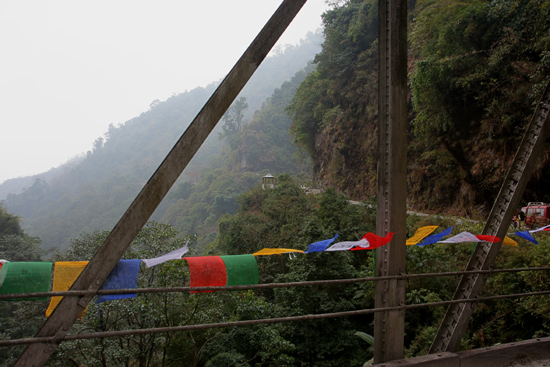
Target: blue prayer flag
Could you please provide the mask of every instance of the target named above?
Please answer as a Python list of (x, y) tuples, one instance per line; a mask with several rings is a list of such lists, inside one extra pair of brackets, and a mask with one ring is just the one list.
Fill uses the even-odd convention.
[[(128, 289), (137, 288), (137, 280), (141, 259), (137, 259), (135, 260), (120, 260), (111, 272), (99, 290), (118, 289)], [(96, 302), (99, 303), (112, 300), (136, 297), (136, 294), (119, 294), (115, 295), (99, 295)]]
[(450, 227), (445, 230), (437, 234), (431, 235), (425, 238), (422, 242), (417, 244), (417, 246), (424, 246), (426, 245), (435, 243), (439, 241), (445, 236), (450, 235), (453, 228), (454, 227)]
[(529, 231), (521, 231), (521, 232), (516, 230), (515, 235), (516, 235), (525, 239), (533, 243), (538, 245), (539, 244)]
[(335, 240), (338, 236), (338, 234), (336, 234), (333, 238), (316, 242), (309, 245), (307, 251), (305, 251), (305, 253), (316, 252), (321, 252), (325, 251), (328, 246), (335, 241)]

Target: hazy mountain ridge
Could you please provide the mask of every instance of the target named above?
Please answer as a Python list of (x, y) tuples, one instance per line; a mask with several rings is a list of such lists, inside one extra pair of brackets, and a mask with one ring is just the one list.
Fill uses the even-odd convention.
[[(161, 162), (214, 91), (217, 83), (204, 87), (199, 87), (187, 92), (175, 95), (162, 102), (156, 100), (149, 110), (118, 126), (111, 125), (103, 138), (99, 137), (85, 157), (77, 159), (68, 168), (63, 165), (53, 170), (51, 175), (41, 174), (28, 178), (15, 179), (7, 182), (12, 189), (17, 187), (17, 180), (25, 190), (19, 194), (8, 194), (3, 203), (8, 210), (22, 218), (25, 231), (31, 235), (41, 237), (45, 248), (64, 247), (70, 239), (83, 232), (111, 229)], [(247, 116), (259, 109), (266, 98), (312, 59), (320, 47), (320, 34), (311, 34), (298, 46), (291, 46), (266, 59), (239, 96), (247, 98), (248, 107)], [(200, 180), (200, 173), (221, 150), (224, 144), (218, 140), (219, 123), (184, 172), (180, 180)]]

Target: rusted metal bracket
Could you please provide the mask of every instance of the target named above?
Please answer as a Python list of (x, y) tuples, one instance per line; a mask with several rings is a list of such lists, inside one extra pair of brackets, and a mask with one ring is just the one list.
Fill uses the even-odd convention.
[(68, 331), (107, 277), (136, 236), (143, 227), (204, 141), (264, 59), (307, 0), (285, 0), (276, 11), (207, 102), (140, 192), (72, 286), (71, 290), (87, 289), (94, 293), (90, 296), (78, 297), (64, 297), (39, 331), (36, 336), (41, 337), (55, 336), (51, 343), (35, 343), (26, 348), (16, 363), (16, 366), (43, 366), (61, 341), (56, 339), (62, 324), (66, 326)]

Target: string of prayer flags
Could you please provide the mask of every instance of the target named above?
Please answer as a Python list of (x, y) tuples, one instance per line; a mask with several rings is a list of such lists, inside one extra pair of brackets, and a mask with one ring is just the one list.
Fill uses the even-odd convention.
[(302, 253), (306, 253), (303, 251), (294, 249), (278, 248), (265, 248), (261, 250), (252, 254), (255, 256), (272, 255), (280, 255), (284, 253), (297, 253), (295, 252)]
[[(186, 257), (184, 258), (188, 263), (190, 274), (190, 287), (216, 286), (225, 286), (227, 283), (227, 274), (224, 262), (220, 256), (201, 256), (199, 257)], [(190, 293), (205, 292), (213, 292), (211, 291), (193, 291)]]
[(531, 235), (530, 231), (517, 231), (516, 229), (515, 235), (516, 235), (529, 241), (537, 245), (539, 244), (537, 240)]
[(327, 247), (335, 241), (338, 236), (338, 234), (336, 234), (333, 238), (316, 242), (309, 245), (307, 251), (304, 252), (306, 253), (317, 252), (321, 252), (325, 251)]
[(189, 251), (188, 245), (189, 239), (184, 246), (180, 248), (163, 255), (159, 257), (150, 259), (142, 259), (147, 268), (163, 263), (170, 260), (181, 260), (184, 254)]
[[(0, 270), (0, 294), (18, 294), (23, 293), (46, 292), (50, 291), (52, 262), (5, 262)], [(21, 298), (17, 299), (6, 299), (6, 301), (35, 300), (47, 300), (47, 298)]]
[(453, 227), (450, 227), (445, 230), (437, 234), (431, 235), (427, 237), (421, 242), (416, 245), (418, 246), (423, 246), (439, 242), (442, 238), (446, 236), (451, 234)]
[[(67, 291), (78, 277), (88, 263), (88, 261), (81, 261), (67, 262), (64, 261), (60, 262), (55, 262), (53, 280), (52, 291)], [(46, 317), (49, 317), (63, 297), (61, 296), (55, 296), (51, 298), (48, 308), (46, 311)], [(80, 316), (81, 318), (86, 311), (85, 309)]]
[(528, 231), (528, 232), (533, 233), (538, 232), (543, 230), (548, 231), (550, 231), (550, 225), (546, 225), (548, 226), (544, 226), (540, 228)]
[(345, 241), (337, 243), (331, 246), (324, 251), (343, 251), (350, 250), (355, 247), (359, 246), (363, 246), (364, 247), (369, 245), (369, 244), (366, 238), (362, 238), (361, 240), (357, 241)]
[(257, 262), (255, 256), (250, 254), (246, 254), (244, 255), (230, 255), (220, 256), (224, 263), (227, 274), (227, 281), (225, 285), (229, 286), (238, 285), (258, 284), (259, 280), (259, 275)]
[[(141, 260), (119, 260), (99, 290), (129, 289), (137, 288), (137, 280)], [(132, 294), (102, 295), (97, 296), (96, 303), (99, 303), (112, 300), (136, 297), (136, 293)]]
[(393, 235), (396, 233), (390, 232), (384, 237), (381, 237), (373, 233), (367, 233), (363, 238), (367, 240), (368, 244), (368, 246), (360, 245), (356, 247), (351, 249), (351, 251), (366, 250), (371, 250), (385, 245), (390, 242), (393, 237)]
[(422, 240), (435, 231), (439, 226), (434, 225), (432, 226), (426, 226), (418, 228), (415, 233), (412, 237), (406, 240), (406, 245), (415, 245), (419, 243)]

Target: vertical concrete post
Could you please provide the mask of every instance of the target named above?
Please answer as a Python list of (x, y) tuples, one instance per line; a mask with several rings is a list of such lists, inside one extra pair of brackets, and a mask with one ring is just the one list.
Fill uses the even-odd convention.
[[(379, 7), (379, 158), (378, 169), (378, 200), (377, 229), (378, 235), (384, 236), (390, 232), (396, 233), (390, 243), (376, 250), (376, 276), (400, 275), (405, 273), (406, 212), (406, 190), (407, 84), (407, 2), (403, 0), (379, 0)], [(375, 327), (374, 362), (379, 363), (404, 358), (404, 310), (397, 311), (379, 312), (375, 313)], [(375, 307), (391, 307), (405, 305), (405, 286), (403, 280), (388, 280), (376, 282)]]

